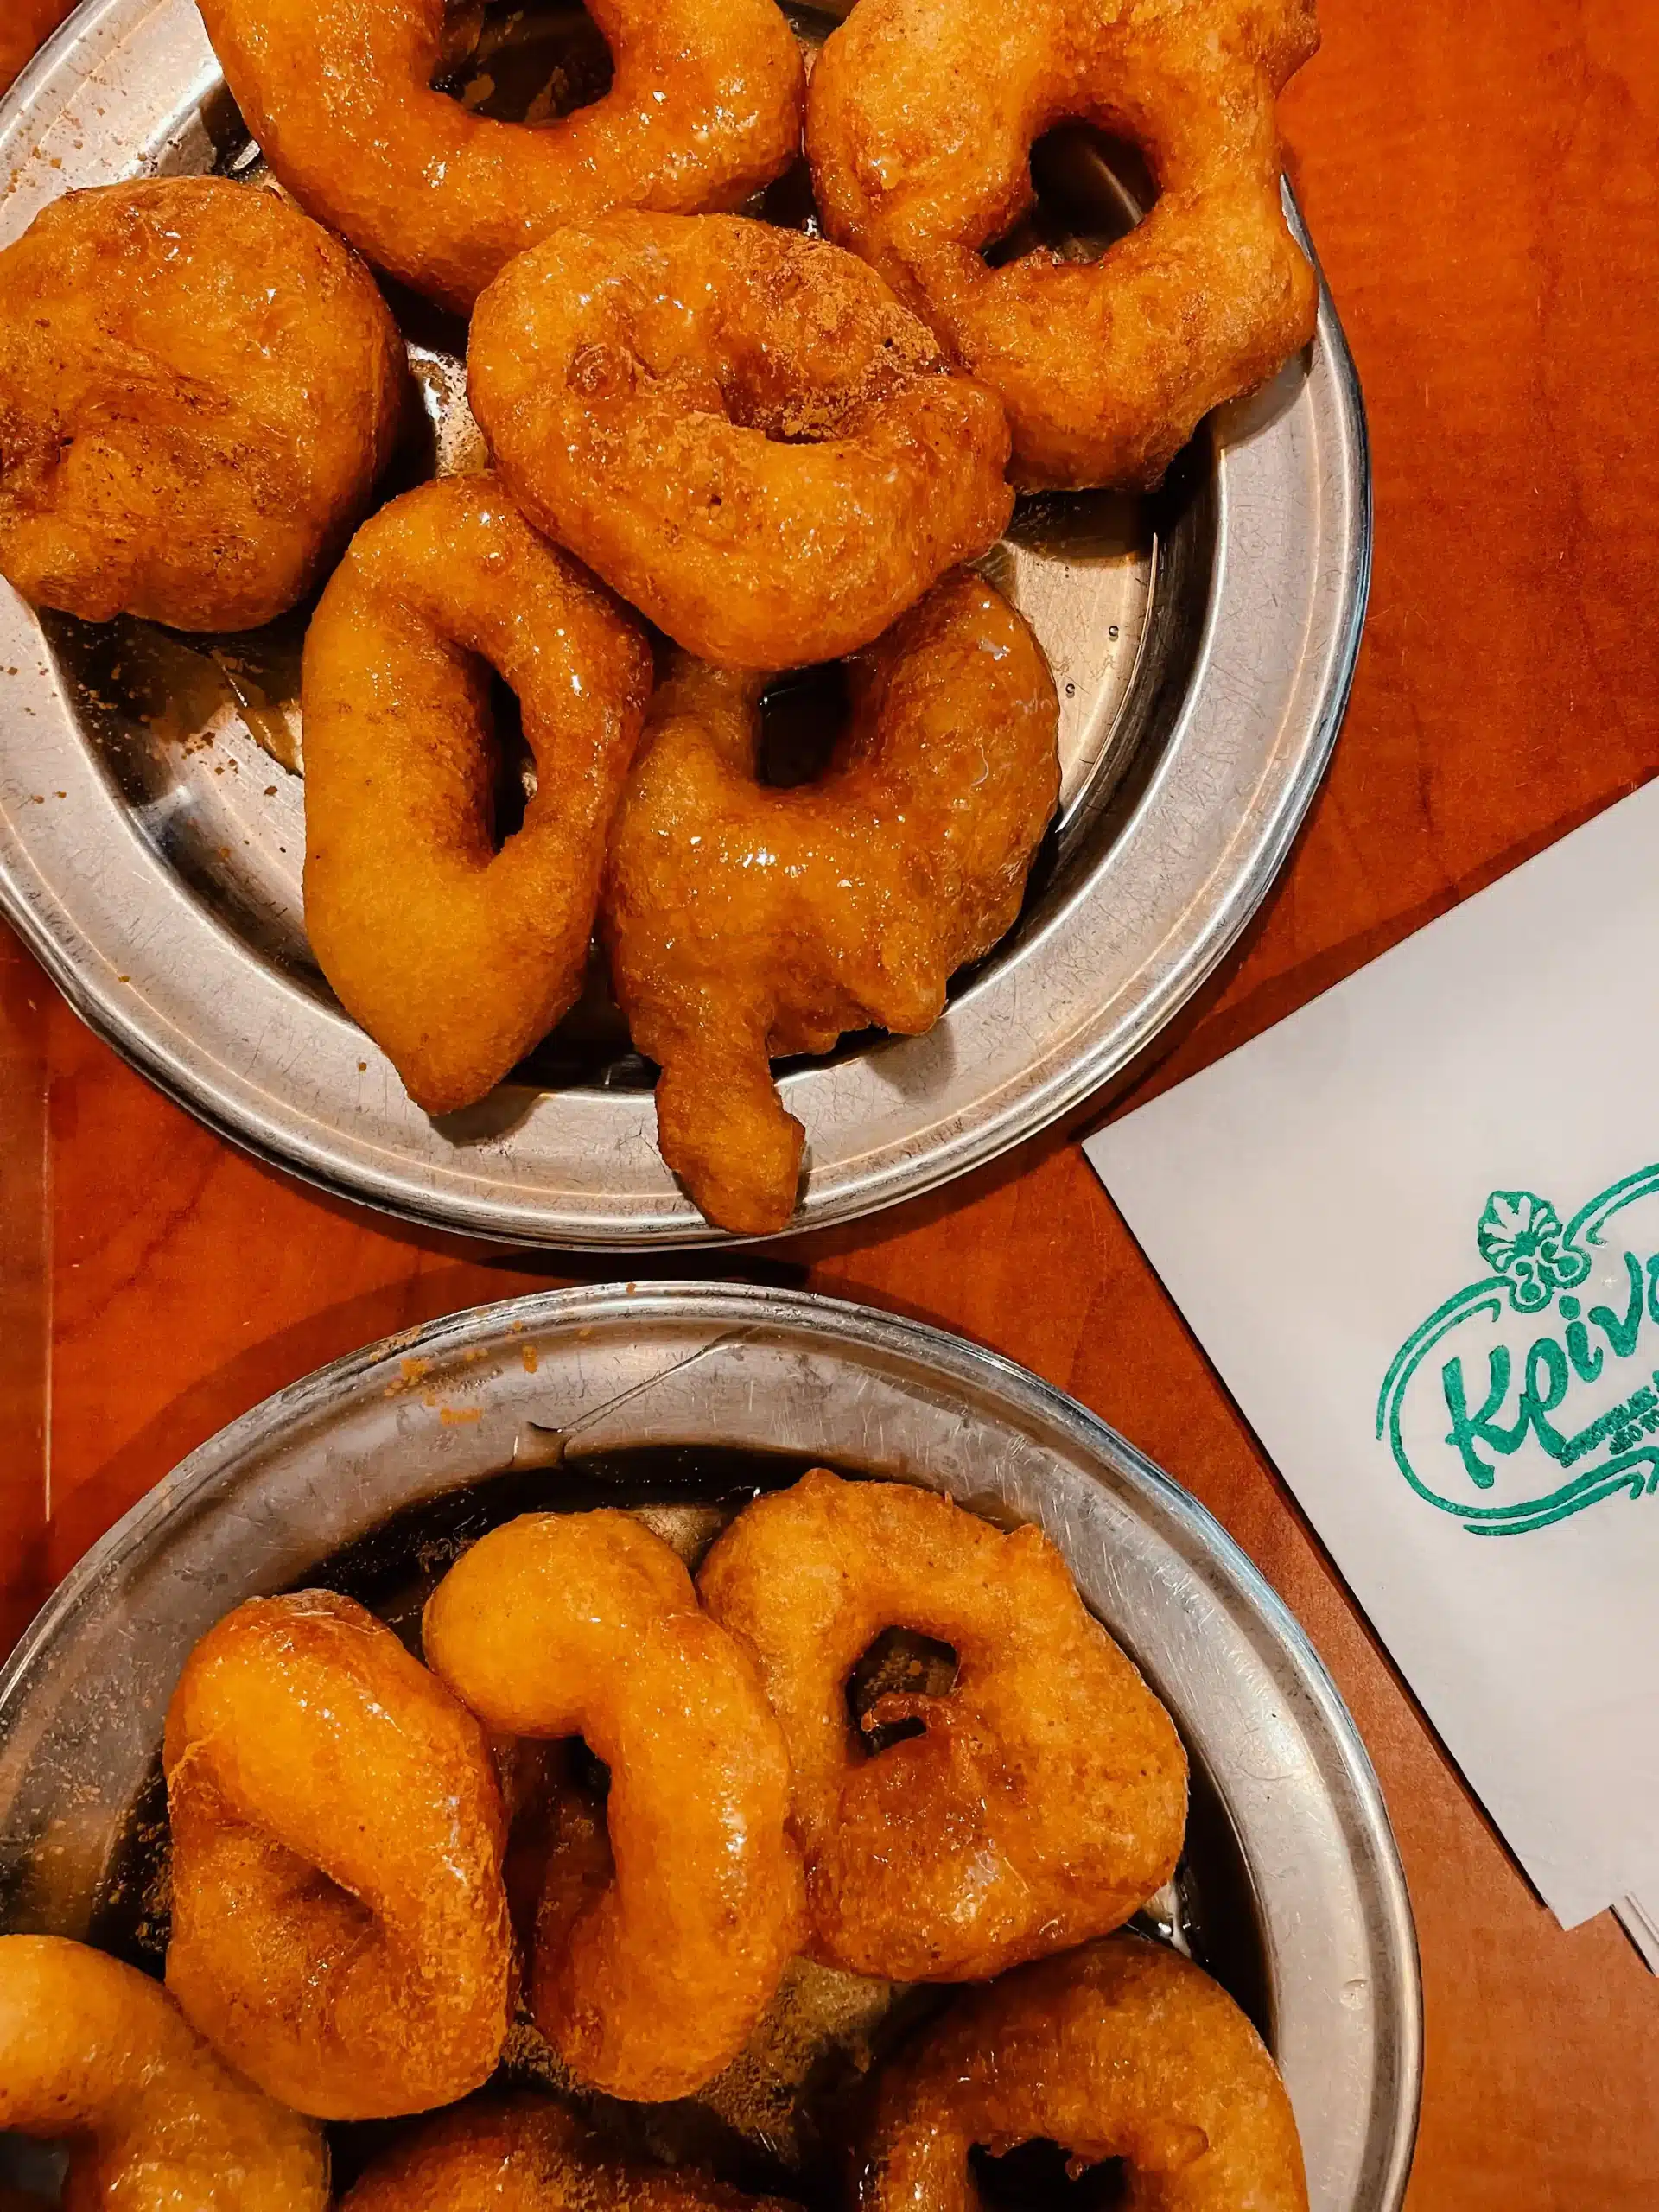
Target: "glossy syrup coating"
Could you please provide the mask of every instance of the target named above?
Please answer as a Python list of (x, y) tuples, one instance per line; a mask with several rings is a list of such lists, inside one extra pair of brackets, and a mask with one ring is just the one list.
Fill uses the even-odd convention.
[(711, 1222), (748, 1235), (780, 1230), (795, 1206), (805, 1132), (783, 1107), (770, 1076), (771, 1056), (828, 1051), (842, 1033), (874, 1023), (902, 1034), (925, 1032), (939, 1018), (952, 972), (989, 950), (1016, 918), (1028, 868), (1058, 798), (1057, 699), (1045, 656), (1018, 613), (977, 575), (956, 572), (849, 668), (853, 711), (827, 772), (815, 783), (775, 790), (757, 782), (763, 677), (680, 658), (652, 699), (645, 741), (613, 833), (602, 918), (614, 984), (636, 1046), (661, 1066), (656, 1103), (662, 1154)]
[(784, 1744), (747, 1656), (699, 1607), (688, 1572), (665, 1543), (629, 1515), (603, 1510), (584, 1515), (528, 1515), (486, 1535), (452, 1567), (428, 1604), (423, 1629), (428, 1662), (496, 1734), (555, 1740), (580, 1736), (611, 1770), (603, 1837), (596, 1821), (560, 1819), (539, 1922), (531, 2003), (537, 2024), (578, 2077), (618, 2097), (655, 2101), (690, 2094), (737, 2056), (770, 2001), (802, 1929), (799, 1856), (786, 1833), (790, 1777)]
[(950, 369), (934, 338), (862, 262), (824, 243), (740, 218), (677, 219), (639, 215), (566, 229), (508, 269), (480, 302), (468, 346), (470, 399), (504, 477), (531, 520), (581, 556), (685, 650), (723, 666), (772, 670), (840, 657), (876, 638), (953, 563), (979, 556), (1000, 537), (1011, 511), (1006, 423), (993, 393)]
[[(1210, 409), (1263, 385), (1313, 334), (1319, 296), (1314, 271), (1288, 232), (1282, 207), (1275, 97), (1319, 45), (1313, 0), (864, 0), (827, 43), (812, 80), (806, 136), (815, 189), (828, 233), (866, 257), (938, 333), (956, 360), (1001, 394), (1014, 429), (1014, 480), (1026, 487), (1153, 486)], [(1083, 120), (1141, 149), (1160, 189), (1152, 212), (1096, 263), (1077, 264), (1045, 248), (993, 268), (982, 251), (1007, 236), (1033, 202), (1029, 149), (1052, 125)]]
[(1127, 1934), (1021, 1969), (962, 1999), (883, 2079), (857, 2212), (978, 2212), (982, 2202), (969, 2166), (973, 2145), (996, 2155), (1042, 2138), (1070, 2152), (1076, 2170), (1121, 2158), (1128, 2165), (1123, 2205), (1131, 2212), (1306, 2212), (1308, 2200), (1296, 2122), (1278, 2074), (1250, 2023), (1221, 1987), (1179, 1953)]
[(341, 2202), (340, 2212), (789, 2212), (778, 2200), (753, 2198), (696, 2174), (617, 2164), (601, 2156), (588, 2132), (575, 2116), (550, 2101), (527, 2096), (480, 2101), (440, 2118), (374, 2163)]
[(529, 126), (478, 116), (432, 86), (444, 55), (446, 0), (201, 0), (202, 17), (233, 96), (276, 176), (309, 212), (348, 238), (380, 268), (461, 313), (507, 263), (563, 225), (587, 222), (617, 207), (681, 213), (736, 207), (790, 166), (798, 155), (804, 67), (794, 35), (773, 0), (592, 0), (590, 13), (614, 58), (613, 82), (601, 99), (547, 125)]
[(5, 0), (4, 14), (0, 16), (0, 94), (5, 92), (48, 35), (67, 18), (78, 0)]
[[(1033, 1526), (1005, 1535), (946, 1498), (905, 1484), (852, 1483), (817, 1469), (790, 1489), (758, 1498), (715, 1544), (698, 1577), (707, 1609), (753, 1654), (793, 1763), (793, 1822), (806, 1859), (811, 1955), (848, 1971), (906, 1982), (982, 1980), (1118, 1927), (1171, 1876), (1183, 1840), (1186, 1803), (1185, 1757), (1168, 1714), (1107, 1632), (1085, 1610), (1058, 1550)], [(877, 1637), (899, 1627), (945, 1642), (958, 1656), (957, 1682), (944, 1697), (890, 1693), (874, 1701), (867, 1726), (921, 1720), (925, 1730), (872, 1755), (857, 1741), (846, 1700), (849, 1677)]]
[(480, 1724), (362, 1606), (331, 1592), (315, 1591), (246, 1602), (213, 1628), (192, 1653), (168, 1710), (164, 1747), (172, 1843), (172, 1927), (167, 1984), (196, 2027), (254, 2081), (296, 2109), (336, 2120), (425, 2112), (478, 2088), (495, 2068), (508, 2026), (512, 1944), (502, 1872), (505, 1820), (494, 1764)]
[(404, 346), (369, 273), (345, 246), (269, 189), (202, 177), (149, 180), (72, 193), (48, 206), (0, 258), (0, 570), (30, 602), (103, 621), (124, 611), (191, 632), (255, 628), (297, 603), (346, 540), (392, 449), (409, 383)]
[(64, 2212), (324, 2212), (329, 2200), (327, 2155), (317, 2127), (276, 2104), (222, 2062), (151, 1978), (83, 1945), (51, 1936), (0, 1936), (0, 2129), (67, 2144), (70, 2152)]
[[(358, 535), (321, 601), (307, 636), (302, 677), (307, 839), (304, 911), (312, 948), (343, 1004), (389, 1054), (415, 1102), (434, 1114), (481, 1098), (553, 1025), (580, 991), (597, 908), (607, 832), (642, 725), (652, 663), (641, 631), (582, 569), (530, 529), (493, 477), (472, 474), (423, 486), (383, 509)], [(489, 712), (488, 671), (493, 665), (517, 695), (537, 780), (520, 827), (495, 849), (495, 796), (499, 762)]]

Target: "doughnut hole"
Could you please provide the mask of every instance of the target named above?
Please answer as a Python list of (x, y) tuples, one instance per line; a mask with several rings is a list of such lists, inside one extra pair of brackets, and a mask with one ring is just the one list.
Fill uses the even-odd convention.
[(944, 1698), (954, 1688), (958, 1675), (958, 1655), (951, 1645), (902, 1627), (894, 1627), (877, 1637), (855, 1665), (847, 1684), (847, 1702), (855, 1740), (869, 1756), (876, 1756), (898, 1743), (925, 1733), (925, 1719), (914, 1716), (881, 1724), (868, 1718), (880, 1699), (889, 1696)]
[(572, 1738), (568, 1747), (572, 1783), (601, 1802), (608, 1796), (611, 1782), (610, 1767), (593, 1751), (582, 1738)]
[(496, 766), (492, 796), (492, 842), (497, 854), (523, 826), (527, 805), (537, 791), (537, 778), (534, 758), (524, 732), (522, 709), (517, 694), (493, 667), (489, 670), (486, 717), (496, 749)]
[[(757, 430), (774, 445), (807, 446), (855, 434), (861, 416), (938, 359), (932, 340), (915, 331), (887, 331), (873, 346), (861, 343), (854, 332), (832, 327), (816, 332), (809, 346), (803, 345), (792, 364), (783, 360), (763, 331), (729, 334), (729, 353), (718, 368), (718, 404), (711, 409), (739, 428)], [(771, 304), (780, 315), (793, 313), (798, 288), (786, 279), (774, 287)]]
[(601, 99), (611, 88), (614, 74), (613, 58), (601, 32), (579, 0), (474, 0), (455, 11), (448, 30), (443, 70), (435, 85), (469, 111), (496, 121), (550, 124)]
[(1069, 2152), (1052, 2142), (1039, 2139), (1020, 2145), (1001, 2156), (994, 2156), (982, 2145), (974, 2145), (969, 2162), (982, 2212), (1112, 2212), (1130, 2203), (1128, 2168), (1124, 2159), (1109, 2158), (1072, 2174)]
[(758, 779), (764, 786), (789, 790), (817, 780), (828, 771), (834, 750), (851, 713), (846, 664), (836, 662), (787, 673), (768, 686), (760, 701), (760, 740), (757, 766)]
[(612, 1872), (605, 1814), (611, 1785), (611, 1770), (580, 1736), (551, 1742), (526, 1738), (506, 1738), (498, 1751), (511, 1817), (503, 1872), (514, 1930), (523, 1959), (532, 1957), (547, 1900), (550, 1871), (556, 1853), (578, 1846), (579, 1860), (569, 1861), (573, 1879), (566, 1892), (566, 1904), (574, 1911), (582, 1878), (589, 1872), (608, 1879)]
[(0, 2212), (29, 2212), (60, 2203), (69, 2166), (68, 2138), (57, 2141), (37, 2140), (16, 2133), (0, 2130)]
[(1037, 137), (1028, 156), (1033, 198), (1012, 227), (982, 250), (982, 257), (990, 268), (1002, 268), (1035, 251), (1045, 251), (1074, 265), (1099, 262), (1111, 245), (1142, 222), (1158, 198), (1158, 186), (1139, 148), (1084, 121), (1067, 119)]

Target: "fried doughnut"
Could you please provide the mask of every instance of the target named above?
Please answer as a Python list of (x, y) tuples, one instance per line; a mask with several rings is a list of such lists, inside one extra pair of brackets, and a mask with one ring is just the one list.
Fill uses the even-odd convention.
[(792, 2212), (775, 2199), (755, 2199), (694, 2174), (620, 2164), (601, 2158), (589, 2133), (575, 2116), (545, 2099), (523, 2096), (477, 2103), (442, 2117), (376, 2162), (342, 2201), (340, 2212), (482, 2212), (486, 2205), (493, 2212)]
[(81, 2212), (323, 2212), (329, 2201), (327, 2157), (319, 2129), (275, 2103), (226, 2065), (192, 2029), (163, 1990), (149, 1977), (84, 1945), (54, 1937), (16, 1935), (0, 1937), (0, 2129), (67, 2143), (71, 2156), (64, 2204)]
[(1308, 2201), (1296, 2125), (1281, 2081), (1255, 2031), (1225, 1992), (1177, 1952), (1128, 1935), (1027, 1967), (966, 1997), (881, 2081), (869, 2164), (859, 2187), (859, 2212), (977, 2212), (982, 2202), (969, 2168), (973, 2145), (997, 2157), (1028, 2141), (1046, 2138), (1072, 2153), (1072, 2171), (1118, 2158), (1130, 2168), (1124, 2204), (1158, 2212), (1306, 2212)]
[(788, 1758), (748, 1659), (699, 1608), (689, 1573), (668, 1546), (628, 1514), (605, 1510), (581, 1515), (528, 1515), (486, 1535), (454, 1566), (427, 1605), (423, 1630), (428, 1662), (496, 1733), (554, 1739), (581, 1735), (612, 1773), (606, 1811), (613, 1878), (584, 1850), (585, 1880), (570, 1881), (560, 1852), (539, 1925), (531, 2004), (537, 2025), (581, 2078), (620, 2098), (658, 2101), (691, 2094), (737, 2055), (770, 2000), (801, 1931), (801, 1872), (785, 1829), (789, 1804)]
[[(815, 188), (829, 235), (868, 257), (965, 367), (1000, 392), (1013, 425), (1015, 480), (1027, 486), (1154, 486), (1206, 411), (1266, 382), (1313, 334), (1319, 295), (1315, 274), (1287, 230), (1282, 200), (1275, 97), (1319, 42), (1311, 0), (864, 0), (827, 43), (812, 80), (806, 135)], [(1044, 249), (993, 268), (982, 251), (1006, 237), (1035, 200), (1027, 156), (1035, 140), (1061, 121), (1085, 121), (1140, 147), (1160, 188), (1151, 213), (1095, 264), (1080, 265)]]
[(875, 639), (953, 563), (978, 556), (999, 537), (1011, 512), (1006, 424), (993, 393), (950, 370), (933, 337), (860, 261), (822, 242), (740, 218), (629, 216), (564, 230), (507, 270), (480, 302), (468, 343), (470, 400), (507, 485), (532, 522), (575, 551), (685, 650), (726, 666), (772, 670), (836, 658)]
[[(572, 1004), (581, 988), (597, 907), (607, 831), (641, 727), (652, 662), (641, 632), (578, 566), (531, 531), (492, 477), (455, 477), (419, 487), (381, 511), (358, 535), (320, 603), (307, 637), (302, 674), (307, 838), (304, 888), (307, 929), (317, 959), (344, 1005), (389, 1054), (415, 1102), (432, 1114), (455, 1109), (485, 1095)], [(497, 748), (490, 728), (486, 663), (518, 692), (538, 780), (520, 829), (493, 849)]]
[(602, 918), (615, 988), (637, 1046), (661, 1066), (656, 1103), (661, 1154), (711, 1222), (757, 1236), (783, 1229), (795, 1205), (804, 1143), (803, 1124), (785, 1111), (771, 1080), (768, 1056), (828, 1051), (842, 1033), (874, 1023), (898, 1033), (922, 1033), (939, 1018), (950, 976), (990, 950), (1016, 918), (1030, 862), (1058, 798), (1057, 699), (1044, 655), (1019, 615), (980, 577), (957, 572), (849, 667), (853, 713), (829, 771), (817, 783), (779, 790), (757, 784), (763, 678), (681, 658), (653, 699), (644, 744), (613, 833)]
[(190, 632), (251, 628), (269, 621), (303, 597), (363, 512), (395, 440), (408, 381), (404, 345), (369, 274), (345, 247), (270, 190), (194, 176), (149, 180), (72, 193), (48, 207), (0, 258), (0, 570), (29, 601), (101, 622), (124, 611)]
[(393, 1633), (349, 1599), (315, 1591), (245, 1603), (212, 1630), (192, 1653), (168, 1712), (164, 1750), (172, 1841), (172, 1926), (167, 1983), (194, 2024), (259, 2085), (296, 2109), (330, 2120), (376, 2118), (431, 2109), (477, 2088), (495, 2067), (507, 2030), (512, 1945), (502, 1876), (505, 1815), (488, 1743), (476, 1719), (405, 1651)]
[[(945, 1498), (903, 1483), (849, 1482), (817, 1469), (789, 1490), (760, 1497), (718, 1539), (698, 1577), (707, 1610), (754, 1654), (793, 1762), (793, 1823), (806, 1859), (811, 1955), (828, 1965), (898, 1981), (976, 1980), (1116, 1928), (1170, 1877), (1180, 1849), (1185, 1818), (1185, 1758), (1169, 1716), (1105, 1630), (1086, 1612), (1059, 1553), (1034, 1526), (1005, 1535)], [(899, 1626), (946, 1642), (958, 1655), (957, 1686), (942, 1698), (890, 1693), (874, 1702), (866, 1727), (920, 1720), (925, 1731), (868, 1757), (850, 1726), (845, 1688), (858, 1661), (881, 1633)]]
[(0, 20), (0, 94), (5, 92), (49, 35), (69, 16), (78, 0), (5, 0), (5, 20)]
[(601, 99), (543, 127), (510, 124), (474, 114), (431, 86), (444, 58), (445, 0), (200, 0), (201, 14), (232, 94), (276, 176), (311, 213), (350, 240), (382, 269), (461, 313), (506, 264), (557, 229), (624, 207), (683, 213), (737, 207), (790, 166), (799, 152), (804, 64), (793, 33), (772, 0), (593, 0), (590, 13), (614, 56), (614, 81)]

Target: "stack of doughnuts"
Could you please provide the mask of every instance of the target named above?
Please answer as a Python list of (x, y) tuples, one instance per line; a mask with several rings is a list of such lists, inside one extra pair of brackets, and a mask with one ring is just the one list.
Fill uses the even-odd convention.
[[(0, 569), (35, 603), (102, 620), (123, 611), (198, 632), (264, 623), (324, 581), (302, 669), (307, 930), (325, 978), (429, 1115), (464, 1109), (505, 1078), (576, 1000), (596, 931), (636, 1046), (658, 1066), (659, 1150), (711, 1223), (748, 1236), (782, 1230), (798, 1202), (806, 1135), (774, 1090), (769, 1064), (872, 1026), (916, 1034), (939, 1020), (952, 974), (988, 954), (1012, 925), (1058, 794), (1058, 699), (1040, 644), (990, 583), (966, 573), (1006, 529), (1017, 490), (1154, 486), (1208, 410), (1268, 378), (1313, 334), (1318, 285), (1282, 209), (1275, 98), (1318, 41), (1308, 0), (862, 0), (808, 68), (775, 0), (593, 0), (613, 74), (598, 99), (539, 124), (498, 120), (434, 87), (448, 59), (446, 0), (201, 0), (210, 39), (285, 204), (258, 187), (169, 179), (68, 195), (0, 259)], [(489, 467), (370, 511), (409, 386), (391, 318), (356, 255), (450, 313), (469, 316), (469, 390)], [(1133, 140), (1160, 188), (1146, 219), (1090, 262), (1007, 245), (1032, 205), (1031, 148), (1062, 122)], [(766, 782), (760, 708), (773, 675), (839, 659), (848, 662), (848, 726), (822, 773), (787, 790)], [(519, 696), (535, 780), (522, 824), (499, 834), (490, 671)], [(823, 236), (782, 229), (756, 211), (804, 150)]]
[[(190, 2201), (278, 2212), (322, 2202), (321, 2121), (446, 2115), (395, 2142), (353, 2188), (353, 2212), (482, 2212), (482, 2207), (740, 2206), (709, 2177), (620, 2165), (582, 2113), (545, 2098), (505, 2100), (496, 2076), (512, 2032), (543, 2037), (578, 2096), (661, 2104), (703, 2091), (758, 2038), (793, 1960), (884, 1984), (967, 1986), (872, 2075), (850, 2144), (861, 2212), (973, 2206), (969, 2156), (1049, 2139), (1081, 2166), (1122, 2159), (1155, 2202), (1188, 2212), (1306, 2212), (1296, 2128), (1271, 2061), (1234, 2002), (1188, 1960), (1123, 1928), (1174, 1872), (1186, 1821), (1186, 1762), (1174, 1725), (1133, 1664), (1084, 1607), (1058, 1552), (1030, 1526), (1004, 1533), (925, 1489), (815, 1472), (741, 1510), (692, 1573), (645, 1521), (621, 1510), (524, 1515), (480, 1538), (448, 1569), (424, 1606), (421, 1661), (360, 1605), (321, 1590), (245, 1602), (190, 1656), (170, 1704), (165, 1737), (173, 1901), (166, 1989), (75, 1944), (0, 1938), (0, 2126), (80, 2140), (77, 2203), (157, 2206), (174, 2199), (119, 2193), (136, 2168), (242, 2160), (247, 2195), (207, 2182)], [(957, 1670), (950, 1688), (887, 1689), (855, 1720), (848, 1688), (870, 1648), (894, 1628), (949, 1643)]]
[[(275, 184), (152, 178), (67, 195), (0, 257), (0, 569), (38, 607), (207, 632), (259, 626), (315, 594), (303, 664), (307, 928), (325, 977), (430, 1114), (462, 1109), (504, 1079), (574, 1002), (596, 935), (638, 1047), (658, 1064), (660, 1149), (712, 1223), (751, 1236), (782, 1230), (796, 1205), (806, 1134), (778, 1098), (769, 1065), (871, 1025), (916, 1034), (939, 1019), (950, 979), (1011, 928), (1058, 795), (1058, 699), (1039, 639), (974, 566), (1006, 530), (1018, 491), (1153, 486), (1210, 408), (1266, 380), (1312, 334), (1316, 283), (1283, 218), (1274, 99), (1317, 41), (1306, 0), (860, 0), (812, 73), (774, 0), (592, 0), (614, 71), (599, 99), (543, 125), (498, 121), (445, 94), (446, 0), (201, 0), (208, 33)], [(431, 1592), (416, 1652), (358, 1603), (323, 1590), (250, 1600), (214, 1626), (186, 1663), (165, 1726), (172, 1916), (164, 1985), (75, 1942), (0, 1936), (0, 2127), (67, 2143), (76, 2212), (324, 2212), (329, 2122), (399, 2122), (343, 2201), (355, 2212), (733, 2212), (749, 2202), (713, 2177), (620, 2161), (591, 2120), (603, 2101), (663, 2106), (703, 2093), (753, 2050), (795, 1967), (941, 1996), (867, 2086), (852, 2189), (863, 2212), (967, 2212), (975, 2164), (1042, 2137), (1084, 2166), (1123, 2161), (1135, 2201), (1184, 2212), (1306, 2212), (1300, 2155), (1285, 2089), (1245, 2016), (1193, 1963), (1127, 1928), (1174, 1872), (1185, 1830), (1187, 1764), (1174, 1723), (1035, 1529), (1003, 1532), (926, 1490), (816, 1472), (740, 1512), (696, 1572), (632, 1514), (527, 1515), (478, 1540)], [(1160, 187), (1147, 219), (1097, 259), (1001, 251), (1030, 207), (1032, 145), (1060, 122), (1134, 140)], [(375, 273), (469, 321), (469, 390), (488, 465), (378, 501), (411, 400), (404, 343)], [(823, 772), (790, 789), (766, 782), (762, 709), (773, 676), (830, 660), (846, 664), (847, 723)], [(855, 1719), (848, 1687), (883, 1633), (899, 1628), (950, 1646), (950, 1687), (889, 1686)], [(535, 776), (521, 823), (500, 836), (492, 671), (517, 695)], [(756, 199), (805, 152), (823, 236), (767, 221)], [(506, 2096), (504, 2056), (531, 2036), (577, 2098)]]

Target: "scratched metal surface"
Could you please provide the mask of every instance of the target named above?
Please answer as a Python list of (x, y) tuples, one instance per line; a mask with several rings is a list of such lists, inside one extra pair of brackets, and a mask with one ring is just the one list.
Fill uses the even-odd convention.
[[(1265, 894), (1319, 781), (1345, 701), (1363, 616), (1370, 545), (1369, 472), (1357, 384), (1328, 296), (1313, 348), (1257, 399), (1222, 412), (1150, 504), (1096, 494), (1027, 501), (986, 567), (1026, 611), (1054, 664), (1063, 700), (1064, 810), (1011, 938), (956, 990), (946, 1018), (924, 1039), (849, 1041), (833, 1060), (788, 1069), (783, 1090), (809, 1132), (808, 1177), (796, 1229), (849, 1219), (931, 1187), (1009, 1147), (1085, 1096), (1147, 1044), (1215, 967)], [(255, 637), (193, 641), (137, 623), (40, 622), (0, 585), (0, 902), (81, 1014), (162, 1088), (237, 1142), (325, 1186), (411, 1217), (520, 1243), (683, 1246), (717, 1241), (658, 1159), (649, 1070), (632, 1055), (601, 980), (550, 1041), (480, 1107), (435, 1123), (410, 1105), (389, 1064), (336, 1006), (306, 946), (299, 887), (303, 839), (296, 693), (303, 611)], [(249, 174), (256, 162), (190, 0), (90, 0), (0, 107), (0, 244), (65, 188), (158, 171)], [(464, 406), (463, 327), (408, 301), (399, 305), (430, 425), (424, 449), (404, 457), (403, 477), (478, 464), (481, 449)], [(1103, 235), (1128, 226), (1134, 183), (1082, 155), (1062, 181)], [(826, 19), (798, 16), (809, 47)], [(810, 220), (785, 194), (774, 215)]]
[(1395, 2212), (1403, 2193), (1417, 2110), (1421, 2032), (1414, 1940), (1403, 1879), (1370, 1765), (1333, 1687), (1283, 1605), (1204, 1509), (1082, 1408), (1007, 1362), (955, 1338), (875, 1312), (797, 1294), (698, 1285), (576, 1289), (475, 1310), (367, 1349), (261, 1404), (186, 1460), (87, 1556), (41, 1614), (0, 1680), (0, 1926), (95, 1931), (153, 1771), (165, 1705), (188, 1650), (213, 1622), (246, 1596), (295, 1585), (400, 1515), (429, 1578), (451, 1555), (418, 1517), (456, 1493), (511, 1497), (500, 1512), (592, 1503), (616, 1455), (689, 1446), (666, 1526), (689, 1544), (704, 1540), (732, 1503), (732, 1452), (762, 1452), (921, 1481), (1002, 1520), (1036, 1520), (1061, 1547), (1089, 1603), (1136, 1658), (1179, 1721), (1211, 1807), (1206, 1839), (1189, 1838), (1210, 1931), (1194, 1946), (1220, 1973), (1231, 1957), (1284, 2071), (1306, 2148), (1314, 2212)]

